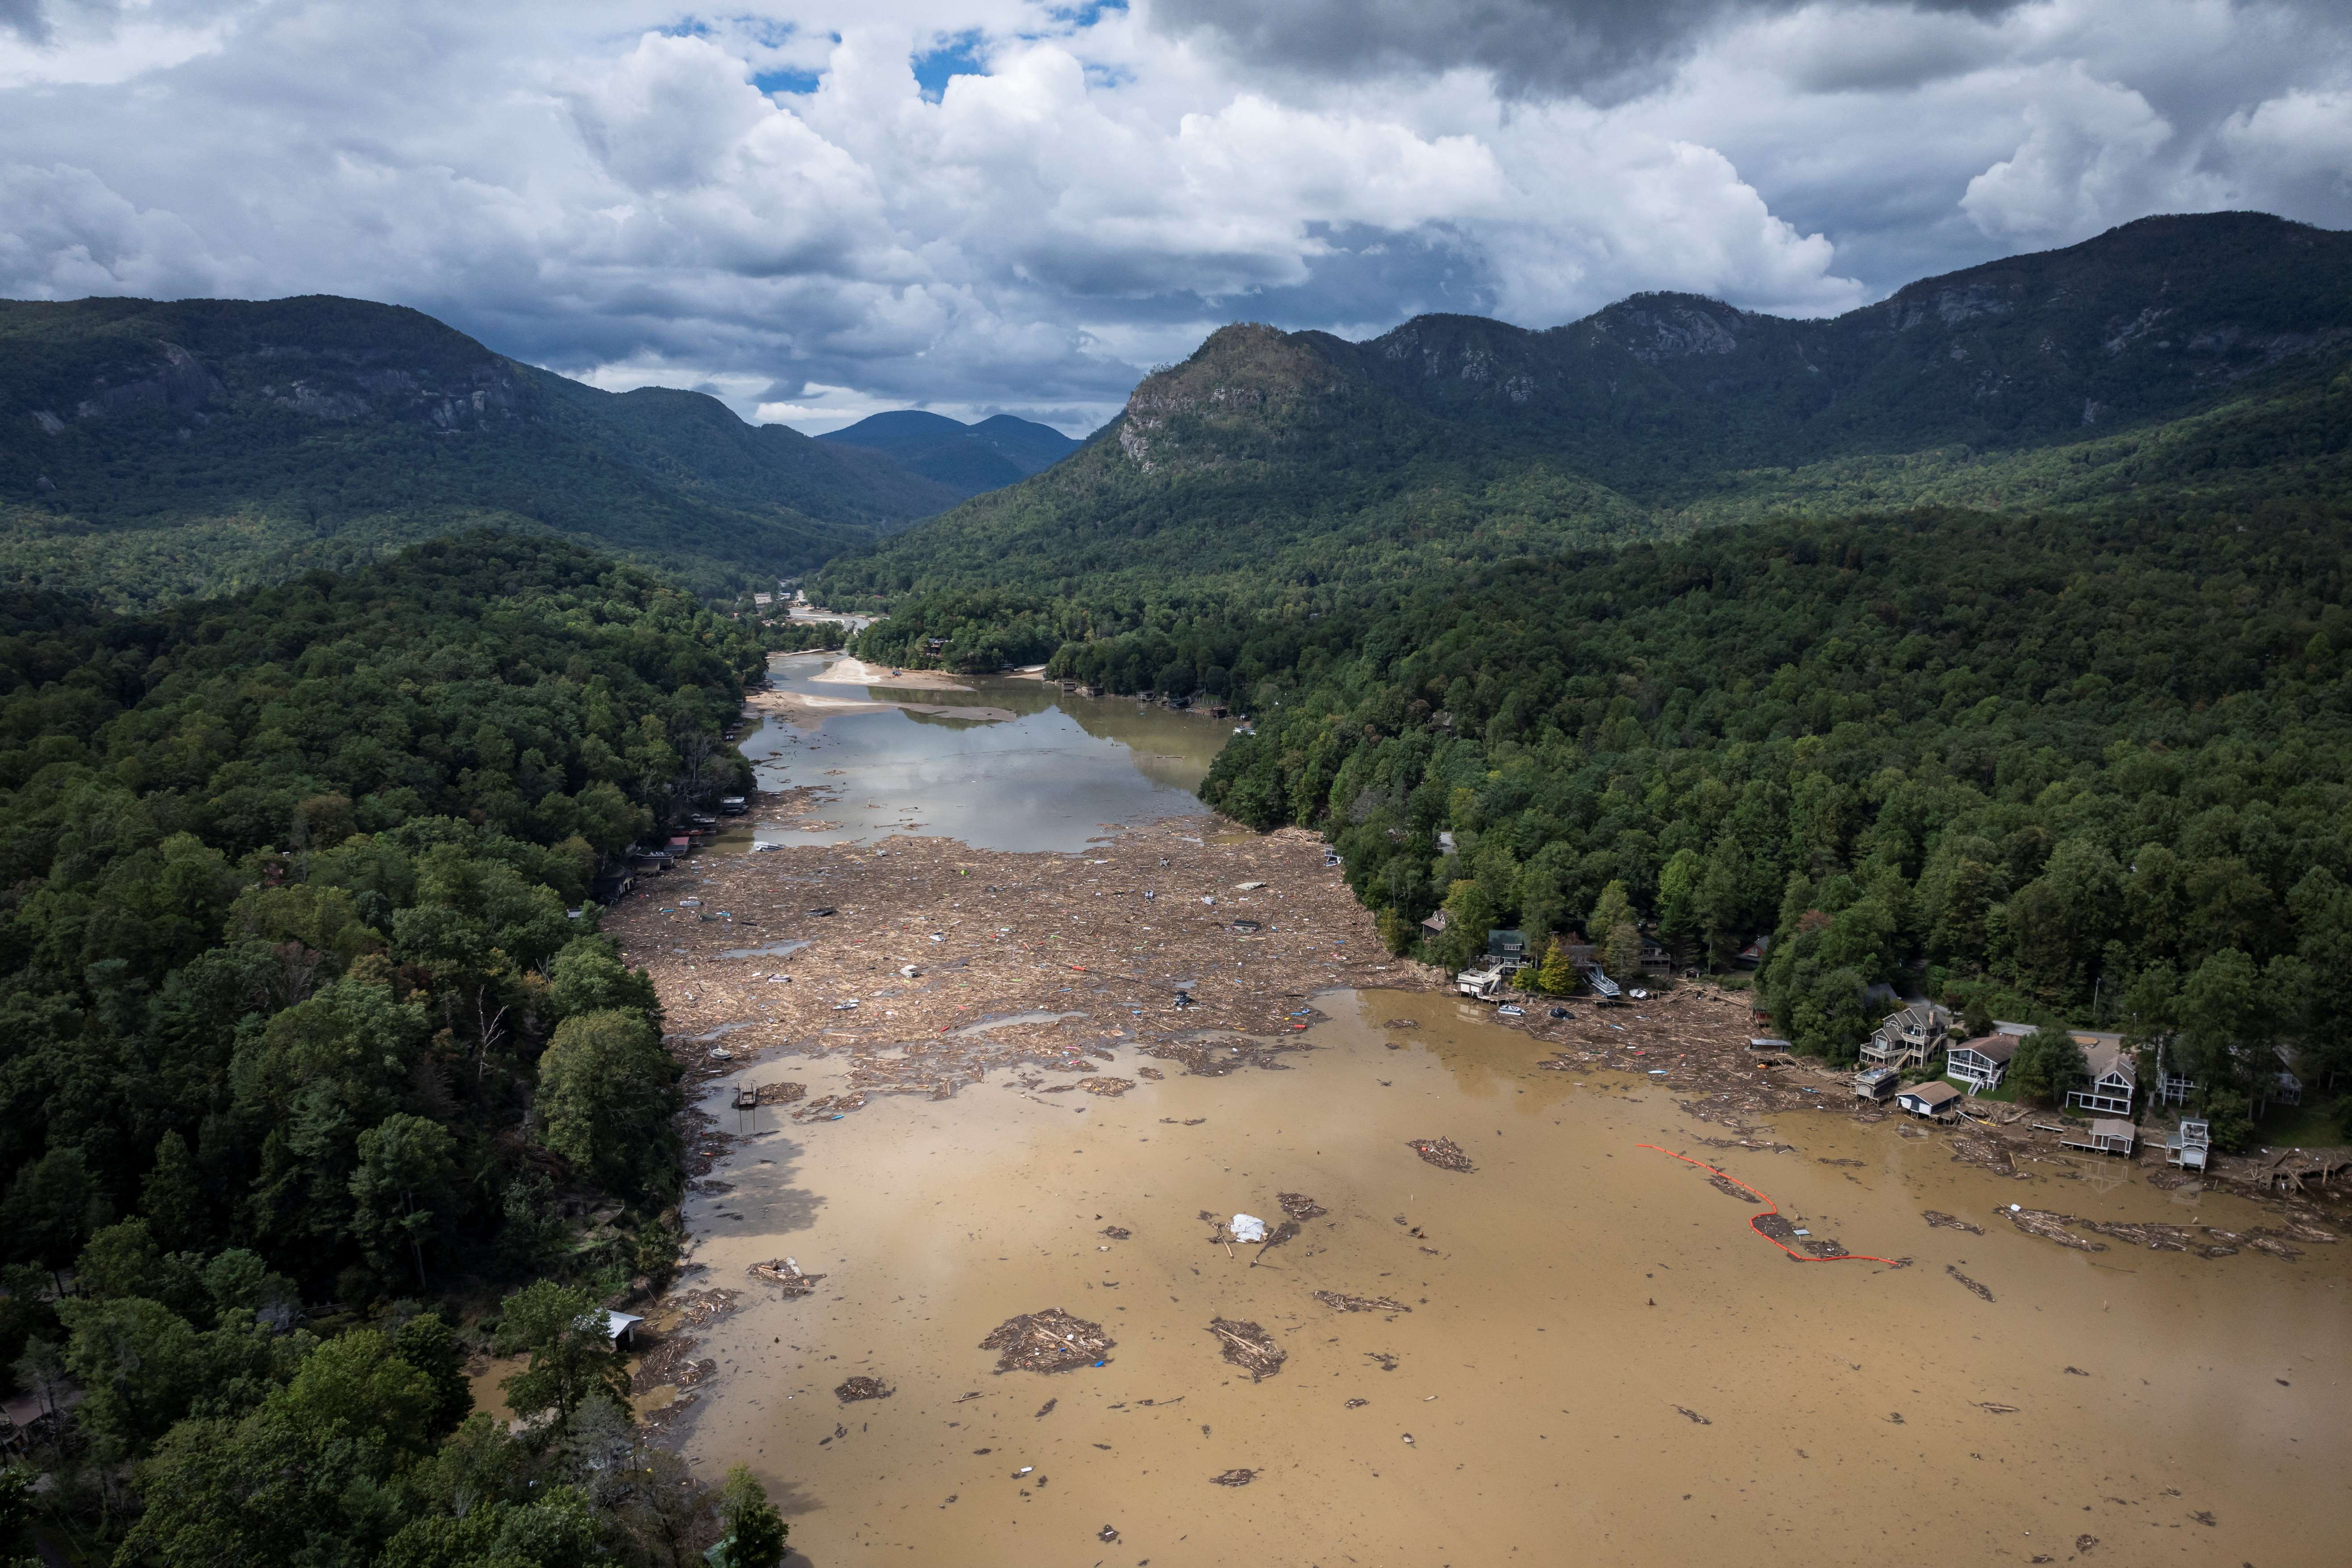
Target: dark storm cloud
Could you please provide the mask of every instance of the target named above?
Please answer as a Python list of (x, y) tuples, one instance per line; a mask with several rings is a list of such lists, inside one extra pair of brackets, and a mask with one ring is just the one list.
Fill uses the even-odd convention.
[[(1492, 72), (1506, 91), (1517, 96), (1570, 92), (1598, 101), (1635, 92), (1689, 55), (1706, 34), (1724, 23), (1800, 10), (1809, 0), (1156, 0), (1153, 23), (1172, 34), (1214, 42), (1236, 59), (1342, 78), (1475, 68)], [(2022, 0), (1912, 0), (1911, 11), (1992, 16), (2013, 9)]]

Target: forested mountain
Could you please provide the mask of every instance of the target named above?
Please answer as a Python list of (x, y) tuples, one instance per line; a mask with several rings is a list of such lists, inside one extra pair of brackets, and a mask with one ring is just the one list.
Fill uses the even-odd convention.
[(2144, 219), (2065, 250), (2012, 258), (1912, 285), (1885, 301), (1831, 321), (1787, 321), (1685, 295), (1639, 295), (1571, 325), (1538, 332), (1465, 316), (1422, 317), (1364, 344), (1251, 325), (1220, 330), (1187, 363), (1146, 378), (1114, 425), (1071, 461), (824, 569), (815, 590), (839, 605), (940, 589), (1065, 584), (1097, 595), (1212, 591), (1265, 605), (1327, 603), (1330, 587), (1742, 520), (1936, 503), (2016, 512), (2049, 507), (2217, 504), (2325, 493), (2346, 484), (2352, 432), (2352, 237), (2252, 214)]
[(887, 454), (906, 468), (957, 490), (959, 500), (1003, 487), (1046, 468), (1077, 448), (1080, 444), (1049, 426), (999, 414), (971, 426), (926, 411), (904, 410), (877, 414), (846, 427), (817, 437), (820, 441), (869, 448)]
[(749, 426), (712, 397), (652, 387), (617, 395), (512, 361), (414, 310), (317, 296), (273, 301), (90, 300), (68, 303), (0, 302), (0, 580), (100, 595), (124, 606), (279, 579), (307, 565), (365, 562), (400, 545), (469, 525), (555, 531), (660, 567), (703, 590), (764, 583), (949, 506), (969, 493), (910, 472), (879, 452), (815, 442), (781, 426)]
[[(53, 594), (0, 597), (0, 1367), (38, 1394), (79, 1387), (81, 1404), (37, 1426), (24, 1458), (49, 1478), (48, 1508), (131, 1530), (116, 1562), (165, 1563), (676, 1564), (730, 1528), (782, 1528), (741, 1480), (722, 1501), (625, 1419), (628, 1377), (593, 1309), (636, 1274), (662, 1275), (676, 1257), (677, 1083), (650, 982), (621, 963), (584, 900), (597, 860), (750, 775), (719, 735), (764, 654), (738, 624), (642, 573), (553, 539), (481, 535), (433, 544), (342, 577), (314, 571), (281, 585), (121, 618)], [(520, 1439), (473, 1405), (462, 1363), (492, 1346), (530, 1355), (507, 1398), (543, 1420)]]

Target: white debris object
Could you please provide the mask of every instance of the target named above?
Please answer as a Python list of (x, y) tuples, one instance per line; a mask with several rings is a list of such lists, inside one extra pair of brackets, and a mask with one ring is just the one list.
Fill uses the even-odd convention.
[(1233, 1216), (1230, 1227), (1234, 1241), (1244, 1243), (1264, 1242), (1267, 1235), (1265, 1222), (1257, 1217), (1244, 1214), (1237, 1214)]
[(1265, 887), (1266, 883), (1261, 880), (1252, 880), (1242, 882), (1235, 885), (1237, 890), (1247, 891), (1256, 890)]

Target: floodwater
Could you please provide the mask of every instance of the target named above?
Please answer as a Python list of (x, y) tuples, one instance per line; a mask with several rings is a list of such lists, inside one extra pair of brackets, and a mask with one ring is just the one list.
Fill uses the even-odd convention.
[[(1438, 994), (1336, 992), (1289, 1069), (1141, 1082), (1121, 1100), (1026, 1092), (995, 1080), (945, 1101), (885, 1097), (848, 1119), (800, 1127), (764, 1110), (715, 1173), (735, 1189), (689, 1200), (701, 1284), (744, 1289), (745, 1309), (703, 1332), (719, 1373), (677, 1428), (705, 1473), (748, 1462), (792, 1512), (794, 1545), (816, 1564), (1284, 1564), (2165, 1563), (2277, 1565), (2340, 1562), (2352, 1515), (2341, 1459), (2352, 1447), (2352, 1247), (2310, 1246), (2301, 1261), (2110, 1249), (2087, 1256), (2016, 1232), (1993, 1212), (2012, 1201), (2096, 1217), (2249, 1226), (2265, 1216), (2240, 1199), (2145, 1187), (2132, 1170), (2086, 1158), (2014, 1181), (1950, 1161), (1943, 1132), (1910, 1140), (1830, 1108), (1776, 1119), (1784, 1153), (1706, 1148), (1700, 1125), (1641, 1078), (1537, 1070), (1546, 1047)], [(978, 1342), (1004, 1319), (1055, 1306), (1101, 1323), (1118, 1342), (1101, 1368), (999, 1376)], [(1746, 1226), (1757, 1210), (1646, 1142), (1709, 1161), (1771, 1195), (1798, 1226), (1911, 1265), (1793, 1262)], [(1198, 1211), (1281, 1219), (1276, 1193), (1305, 1193), (1330, 1211), (1258, 1262), (1210, 1242)], [(1219, 1358), (1213, 1317), (1255, 1320), (1289, 1352), (1279, 1373), (1259, 1384)], [(810, 1299), (786, 1302), (744, 1276), (751, 1262), (789, 1254), (825, 1278)], [(1413, 1137), (1451, 1137), (1478, 1166), (1466, 1175), (1432, 1168), (1406, 1146)], [(792, 1061), (745, 1075), (837, 1088), (841, 1063)], [(1317, 1289), (1394, 1299), (1410, 1313), (1344, 1313), (1316, 1302)], [(851, 1374), (883, 1378), (893, 1397), (844, 1405), (830, 1392)], [(730, 1079), (710, 1085), (708, 1107), (731, 1131)], [(1986, 1235), (1928, 1227), (1923, 1209), (1961, 1215)], [(1119, 1041), (1108, 1071), (1131, 1079), (1145, 1062)]]
[[(855, 843), (906, 832), (951, 837), (982, 849), (1074, 852), (1118, 824), (1204, 814), (1193, 792), (1232, 731), (1233, 724), (1118, 699), (1082, 699), (1039, 681), (986, 676), (958, 678), (972, 693), (870, 686), (862, 693), (877, 700), (1003, 709), (1017, 716), (1009, 721), (972, 721), (892, 710), (844, 711), (810, 731), (773, 721), (747, 727), (739, 743), (765, 789), (815, 785), (835, 792), (815, 818), (836, 826), (823, 833), (770, 827), (722, 839), (719, 848), (749, 848), (751, 842)], [(780, 689), (834, 698), (860, 696), (860, 688), (814, 680), (838, 655), (790, 655), (771, 659), (771, 679)]]

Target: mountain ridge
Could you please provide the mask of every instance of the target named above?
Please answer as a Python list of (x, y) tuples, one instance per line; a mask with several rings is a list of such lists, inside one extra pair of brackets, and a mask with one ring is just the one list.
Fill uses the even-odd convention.
[(885, 453), (908, 470), (961, 491), (959, 500), (999, 488), (1042, 471), (1076, 449), (1080, 443), (1046, 426), (1002, 413), (971, 425), (929, 411), (910, 409), (878, 412), (845, 427), (816, 437), (817, 441), (851, 449), (865, 448)]
[(2250, 495), (2346, 477), (2352, 393), (2333, 372), (2352, 350), (2352, 236), (2250, 213), (2143, 219), (2064, 249), (2013, 257), (1910, 284), (1874, 305), (1819, 321), (1771, 317), (1692, 294), (1638, 294), (1562, 326), (1532, 330), (1475, 316), (1422, 315), (1363, 342), (1244, 322), (1218, 329), (1184, 362), (1147, 375), (1100, 436), (1066, 464), (823, 568), (814, 585), (839, 602), (879, 603), (909, 592), (1017, 583), (1222, 579), (1233, 590), (1275, 599), (1331, 584), (1773, 514), (1940, 503), (2007, 507), (2117, 503), (2172, 488), (2204, 496)]
[(719, 591), (792, 572), (955, 503), (965, 493), (908, 471), (881, 453), (822, 445), (782, 426), (749, 426), (707, 395), (656, 387), (611, 394), (511, 359), (416, 310), (324, 295), (272, 301), (0, 301), (0, 571), (132, 602), (234, 588), (312, 564), (352, 564), (422, 538), (478, 524), (561, 532)]

